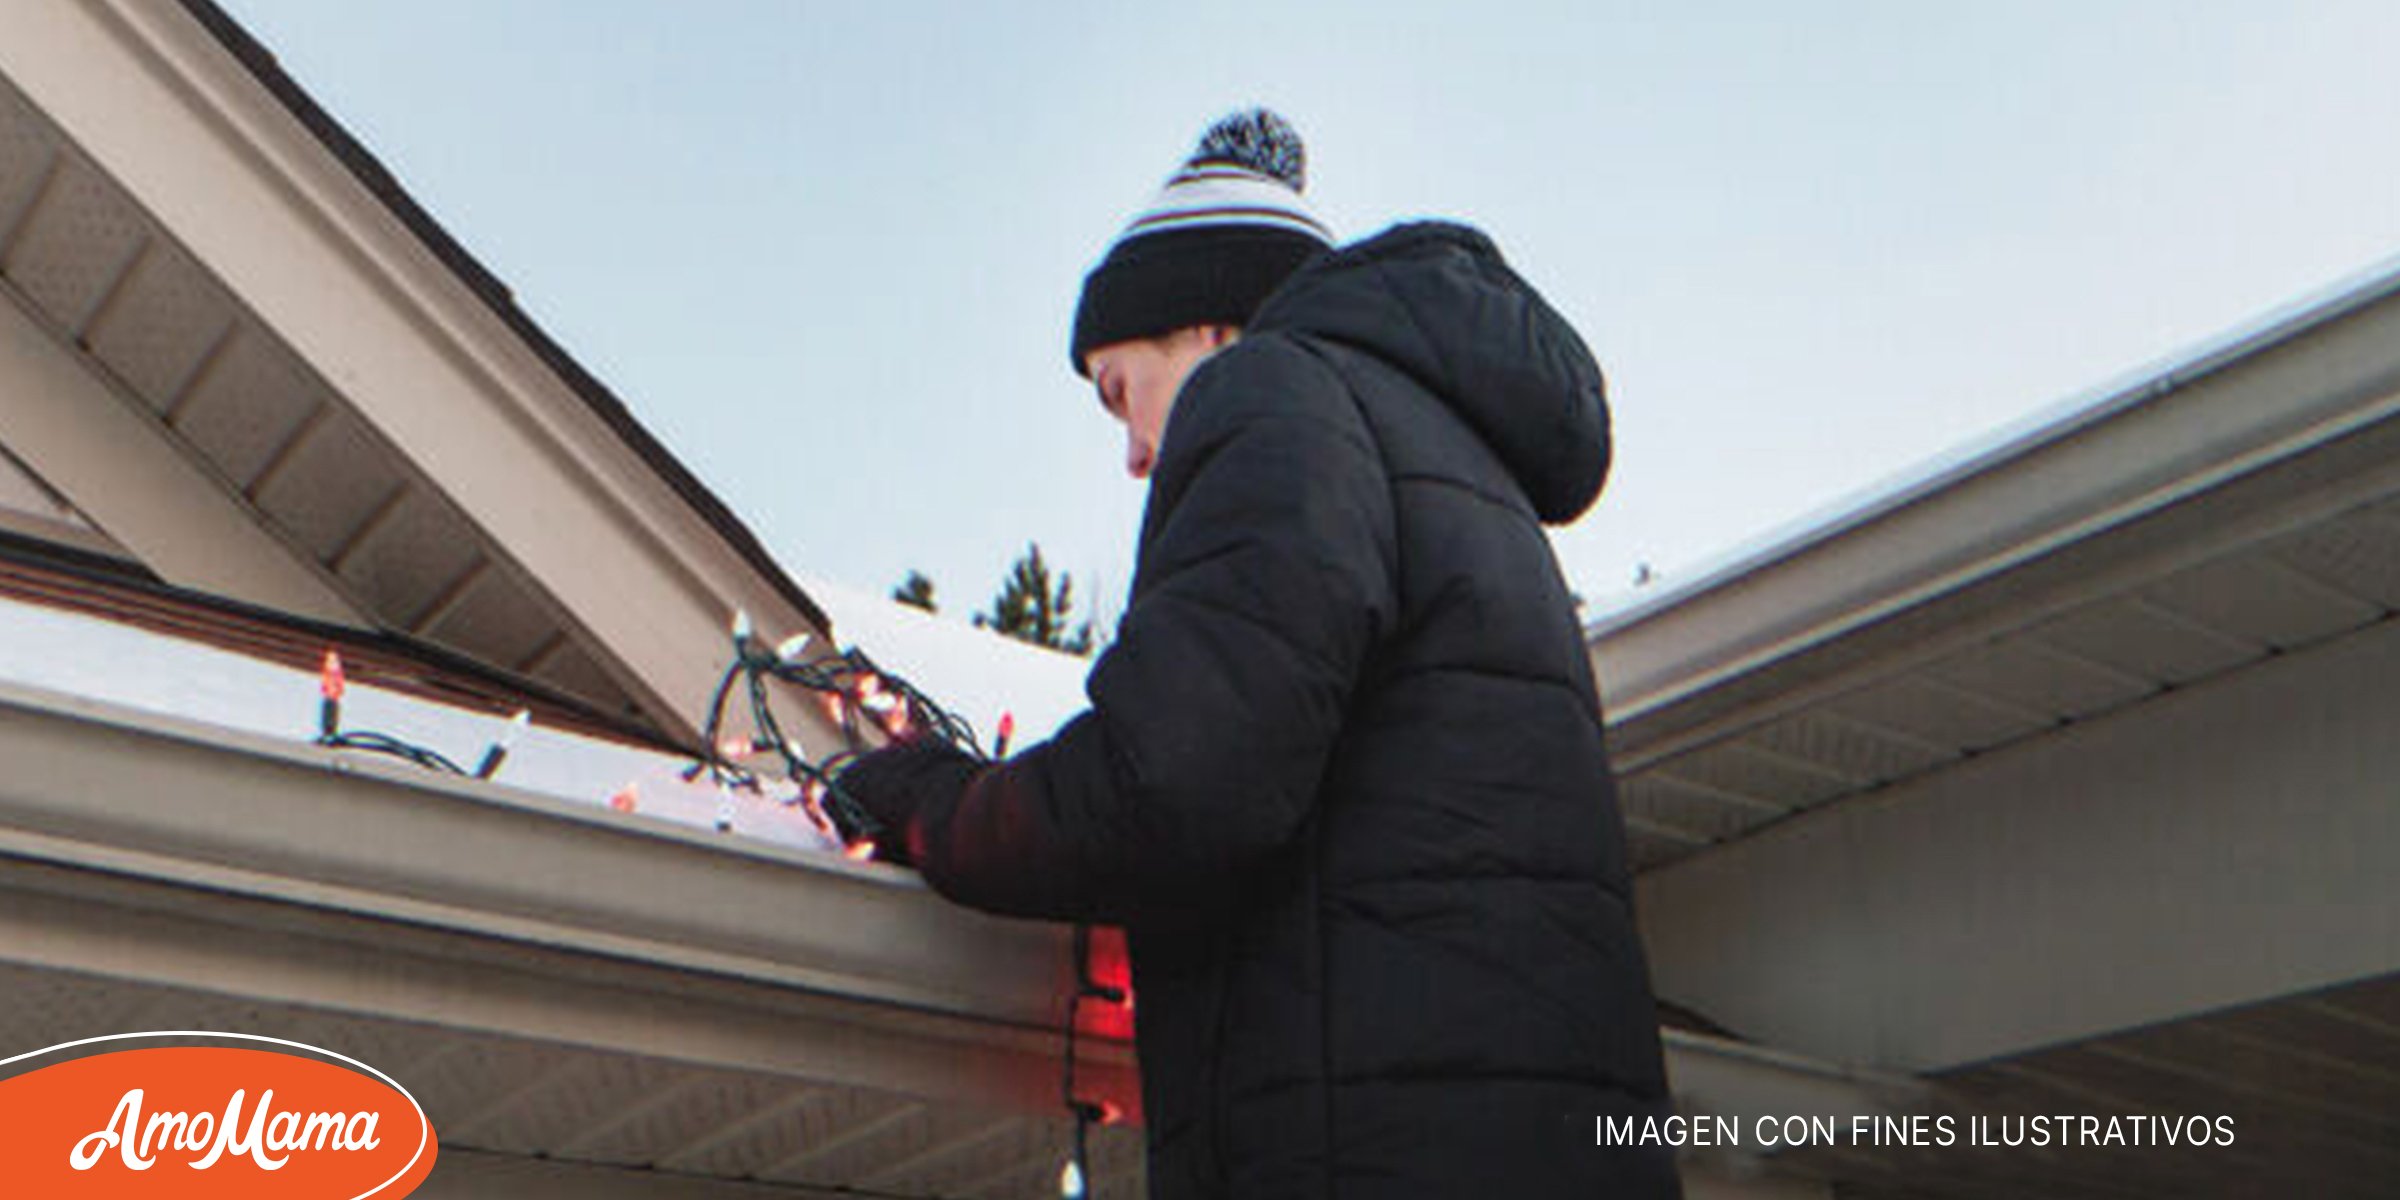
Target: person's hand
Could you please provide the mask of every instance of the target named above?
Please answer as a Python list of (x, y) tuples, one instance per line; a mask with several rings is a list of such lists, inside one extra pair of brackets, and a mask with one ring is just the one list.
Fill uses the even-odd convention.
[(918, 736), (899, 741), (855, 760), (835, 777), (834, 784), (859, 805), (880, 828), (874, 832), (877, 860), (912, 866), (920, 859), (923, 843), (917, 816), (927, 805), (955, 800), (981, 767), (973, 757), (940, 739)]

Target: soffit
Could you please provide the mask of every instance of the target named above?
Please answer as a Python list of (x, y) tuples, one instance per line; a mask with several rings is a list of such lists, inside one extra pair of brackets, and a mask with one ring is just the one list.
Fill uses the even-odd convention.
[(375, 431), (347, 401), (10, 86), (0, 80), (0, 287), (141, 418), (147, 431), (199, 464), (239, 509), (300, 556), (383, 631), (429, 644), (568, 695), (615, 719), (650, 723), (608, 665), (613, 658), (515, 565), (507, 551)]
[[(151, 1029), (201, 1029), (275, 1037), (343, 1053), (385, 1071), (418, 1099), (440, 1140), (443, 1153), (585, 1166), (585, 1188), (625, 1176), (671, 1180), (707, 1198), (710, 1185), (745, 1182), (826, 1195), (846, 1190), (896, 1198), (1047, 1200), (1057, 1195), (1057, 1175), (1072, 1138), (1071, 1121), (981, 1102), (842, 1083), (793, 1071), (709, 1066), (623, 1050), (362, 1016), (191, 988), (168, 987), (0, 964), (0, 988), (13, 1000), (0, 1015), (0, 1042), (24, 1050), (108, 1034)], [(1144, 1193), (1139, 1129), (1098, 1129), (1089, 1148), (1097, 1200), (1137, 1200)]]
[[(1621, 795), (1637, 870), (1658, 867), (1817, 808), (2089, 723), (2188, 687), (2376, 626), (2400, 611), (2400, 493), (2389, 493), (2192, 558), (2181, 552), (2189, 535), (2265, 505), (2277, 481), (2264, 477), (2120, 533), (2115, 546), (2085, 548), (2086, 556), (2138, 552), (2137, 565), (2095, 585), (2010, 576), (1917, 614), (1899, 652), (1829, 646), (1813, 665), (1820, 675), (1690, 733), (1647, 743), (1618, 734)], [(2386, 428), (2352, 450), (2391, 453), (2400, 443), (2400, 429)]]
[[(1945, 1147), (1874, 1146), (1797, 1151), (1775, 1161), (1838, 1182), (1841, 1195), (1866, 1200), (1959, 1200), (2036, 1195), (2067, 1200), (2210, 1195), (2299, 1194), (2336, 1200), (2388, 1196), (2400, 1169), (2400, 1006), (2400, 976), (2385, 976), (2320, 992), (2222, 1011), (1985, 1063), (1933, 1077), (1934, 1109), (1951, 1113), (1961, 1144)], [(1969, 1117), (1980, 1117), (1988, 1130), (2033, 1116), (2232, 1118), (2231, 1146), (1965, 1146)]]

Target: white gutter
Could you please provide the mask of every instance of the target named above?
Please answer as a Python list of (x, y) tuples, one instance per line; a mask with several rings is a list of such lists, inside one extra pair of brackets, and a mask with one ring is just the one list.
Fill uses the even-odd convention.
[[(948, 905), (906, 871), (740, 839), (182, 719), (0, 681), (0, 926), (0, 965), (183, 989), (731, 1069), (763, 1069), (833, 1084), (992, 1104), (1047, 1116), (1057, 1112), (1060, 1005), (1074, 975), (1065, 928), (989, 917)], [(1090, 1088), (1139, 1113), (1129, 1045), (1093, 1041), (1080, 1054)]]
[[(9, 683), (0, 688), (0, 903), (0, 962), (736, 1067), (787, 1064), (830, 1082), (998, 1102), (1041, 1113), (1055, 1108), (1059, 1044), (1053, 1025), (1072, 972), (1064, 927), (988, 917), (944, 903), (908, 872), (706, 833), (629, 815)], [(1831, 1111), (1879, 1112), (1891, 1102), (1887, 1081), (1672, 1029), (1664, 1033), (1671, 1075), (1713, 1110), (1762, 1112), (1802, 1102)], [(1082, 1069), (1091, 1085), (1137, 1112), (1130, 1047), (1101, 1042), (1084, 1047)]]
[(982, 916), (942, 903), (908, 872), (759, 843), (475, 781), (0, 682), (0, 759), (12, 767), (0, 784), (0, 852), (149, 878), (1009, 1023), (1046, 1026), (1054, 1016), (1053, 989), (1069, 977), (1063, 930)]
[[(0, 682), (0, 963), (729, 1067), (774, 1069), (827, 1082), (1055, 1112), (1060, 1045), (1054, 1025), (1073, 971), (1063, 927), (987, 917), (946, 904), (905, 871), (759, 843), (230, 730)], [(1138, 1112), (1129, 1046), (1101, 1042), (1084, 1048), (1092, 1087)]]

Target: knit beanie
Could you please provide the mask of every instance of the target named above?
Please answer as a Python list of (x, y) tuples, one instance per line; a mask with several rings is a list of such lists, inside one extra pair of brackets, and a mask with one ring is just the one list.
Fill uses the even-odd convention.
[(1226, 116), (1206, 131), (1190, 158), (1121, 232), (1101, 262), (1086, 275), (1071, 337), (1071, 363), (1078, 374), (1089, 376), (1085, 356), (1097, 347), (1200, 325), (1244, 325), (1265, 298), (1303, 262), (1331, 245), (1333, 237), (1304, 201), (1305, 151), (1299, 135), (1280, 115), (1261, 107)]

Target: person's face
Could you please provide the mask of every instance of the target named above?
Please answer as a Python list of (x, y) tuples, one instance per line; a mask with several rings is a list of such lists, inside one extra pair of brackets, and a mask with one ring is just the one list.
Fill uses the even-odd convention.
[(1173, 402), (1191, 371), (1206, 357), (1235, 338), (1235, 331), (1227, 327), (1192, 327), (1156, 337), (1114, 343), (1091, 350), (1084, 360), (1104, 408), (1125, 426), (1127, 437), (1125, 469), (1135, 480), (1147, 479), (1155, 463), (1159, 445)]

